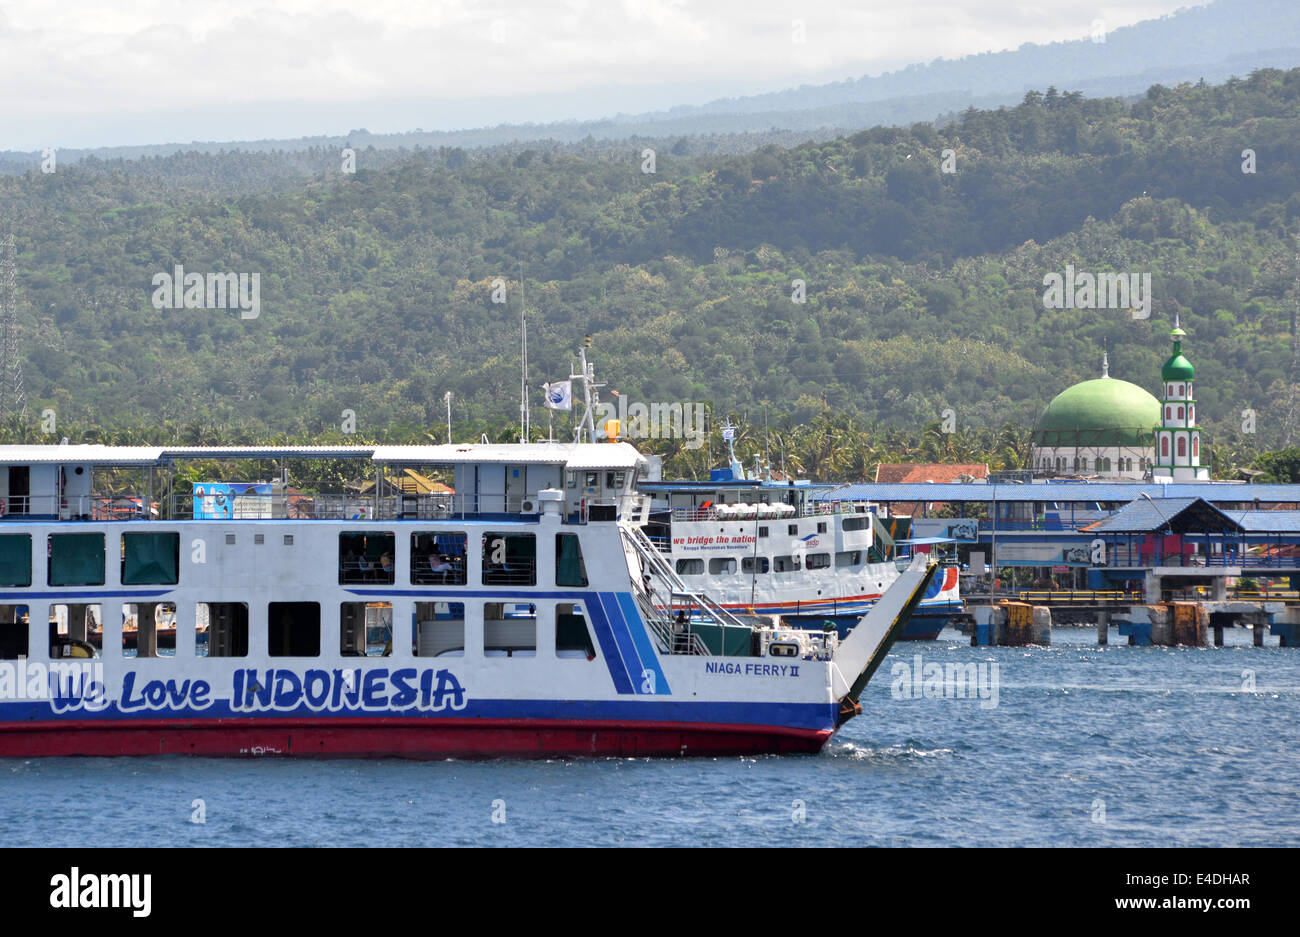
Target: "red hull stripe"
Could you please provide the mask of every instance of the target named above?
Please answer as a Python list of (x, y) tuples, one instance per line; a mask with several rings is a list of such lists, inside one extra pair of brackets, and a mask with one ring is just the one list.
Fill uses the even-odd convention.
[(451, 718), (331, 717), (327, 718), (179, 719), (92, 721), (78, 720), (38, 723), (0, 723), (0, 757), (24, 757), (71, 755), (97, 756), (183, 754), (211, 756), (288, 755), (315, 757), (422, 757), (487, 756), (542, 757), (561, 755), (697, 755), (817, 752), (834, 732), (786, 727), (681, 722)]

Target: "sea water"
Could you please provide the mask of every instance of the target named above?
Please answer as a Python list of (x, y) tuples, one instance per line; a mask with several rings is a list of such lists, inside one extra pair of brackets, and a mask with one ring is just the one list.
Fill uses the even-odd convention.
[[(972, 648), (962, 635), (946, 629), (938, 641), (898, 644), (863, 695), (863, 715), (847, 724), (819, 755), (674, 759), (562, 759), (541, 761), (259, 760), (168, 758), (0, 759), (0, 824), (9, 846), (411, 846), (628, 845), (1107, 846), (1300, 845), (1300, 649), (1254, 648), (1246, 629), (1229, 629), (1223, 649), (1125, 647), (1113, 628), (1110, 646), (1098, 647), (1094, 629), (1057, 628), (1050, 648)], [(934, 685), (929, 693), (908, 691), (902, 677), (927, 666), (972, 663), (997, 682), (995, 700)]]

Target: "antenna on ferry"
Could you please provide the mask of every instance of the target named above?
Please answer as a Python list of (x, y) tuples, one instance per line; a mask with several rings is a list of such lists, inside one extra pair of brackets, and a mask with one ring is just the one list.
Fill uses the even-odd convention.
[(733, 478), (743, 480), (745, 476), (743, 465), (738, 460), (734, 451), (735, 427), (727, 416), (721, 429), (721, 436), (728, 446), (729, 456), (729, 465)]
[(584, 338), (584, 346), (579, 350), (581, 374), (570, 374), (570, 380), (582, 381), (584, 407), (582, 416), (575, 431), (574, 442), (581, 442), (584, 430), (587, 434), (587, 441), (595, 443), (595, 430), (593, 412), (593, 404), (598, 402), (599, 388), (605, 386), (603, 382), (596, 382), (594, 375), (594, 366), (586, 360), (586, 350), (592, 343), (589, 335)]

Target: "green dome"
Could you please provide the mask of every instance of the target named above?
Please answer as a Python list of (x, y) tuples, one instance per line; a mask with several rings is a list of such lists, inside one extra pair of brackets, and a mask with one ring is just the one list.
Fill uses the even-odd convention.
[(1161, 403), (1141, 387), (1109, 376), (1081, 382), (1068, 388), (1052, 400), (1040, 418), (1034, 433), (1034, 445), (1041, 447), (1084, 446), (1088, 447), (1117, 446), (1135, 447), (1151, 445), (1154, 429), (1161, 421)]
[(1176, 341), (1174, 345), (1174, 353), (1162, 367), (1162, 377), (1164, 381), (1191, 381), (1194, 376), (1194, 368), (1188, 359), (1181, 354), (1181, 343)]

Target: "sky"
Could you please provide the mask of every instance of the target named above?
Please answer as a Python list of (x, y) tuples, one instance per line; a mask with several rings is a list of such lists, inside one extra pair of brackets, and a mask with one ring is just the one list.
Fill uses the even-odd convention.
[(367, 128), (371, 133), (460, 129), (510, 123), (597, 118), (881, 73), (907, 64), (1089, 36), (1099, 20), (1108, 31), (1203, 2), (1199, 0), (1156, 0), (1103, 4), (1078, 0), (917, 2), (828, 0), (531, 0), (424, 0), (187, 0), (0, 0), (0, 150), (298, 137)]

